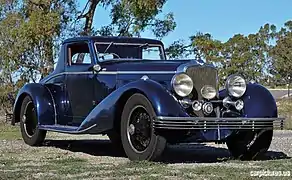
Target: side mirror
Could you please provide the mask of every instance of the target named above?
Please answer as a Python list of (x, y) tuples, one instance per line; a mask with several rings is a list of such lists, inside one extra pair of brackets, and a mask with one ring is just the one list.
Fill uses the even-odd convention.
[(101, 71), (101, 66), (98, 64), (97, 64), (93, 66), (93, 71), (97, 72)]

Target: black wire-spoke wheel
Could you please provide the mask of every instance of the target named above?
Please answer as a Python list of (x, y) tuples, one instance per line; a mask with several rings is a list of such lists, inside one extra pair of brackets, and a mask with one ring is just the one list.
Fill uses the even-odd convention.
[(229, 136), (226, 142), (228, 148), (230, 152), (236, 159), (245, 160), (255, 160), (263, 156), (268, 150), (270, 146), (272, 140), (273, 134), (273, 130), (266, 130), (262, 129), (264, 130), (252, 131), (239, 131)]
[(38, 129), (38, 123), (37, 112), (34, 104), (32, 100), (28, 95), (27, 97), (25, 97), (22, 103), (20, 114), (20, 127), (22, 136), (25, 143), (32, 146), (36, 146), (41, 145), (44, 140), (46, 135), (46, 132), (47, 131)]
[(149, 115), (143, 106), (139, 106), (134, 107), (130, 114), (130, 119), (129, 121), (127, 133), (130, 144), (134, 150), (135, 149), (138, 152), (142, 152), (146, 150), (146, 149), (149, 145), (151, 138), (151, 119)]
[(155, 134), (153, 128), (152, 124), (153, 119), (156, 115), (153, 109), (152, 105), (149, 101), (144, 95), (138, 93), (131, 96), (126, 103), (123, 110), (121, 120), (121, 138), (123, 147), (126, 154), (131, 160), (155, 160), (160, 156), (164, 149), (166, 145), (166, 141), (164, 137)]
[(32, 137), (34, 134), (36, 130), (37, 126), (37, 120), (36, 113), (34, 105), (32, 101), (29, 101), (26, 105), (24, 110), (24, 114), (22, 118), (22, 120), (24, 124), (24, 129), (26, 133), (29, 137)]

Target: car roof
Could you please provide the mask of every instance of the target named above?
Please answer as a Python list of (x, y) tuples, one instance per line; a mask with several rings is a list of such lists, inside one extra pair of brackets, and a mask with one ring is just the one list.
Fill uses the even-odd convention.
[(130, 37), (126, 37), (108, 36), (82, 36), (80, 37), (76, 37), (67, 39), (62, 43), (68, 43), (82, 41), (89, 41), (91, 40), (99, 42), (108, 42), (125, 43), (137, 43), (142, 44), (146, 43), (153, 44), (161, 44), (162, 46), (162, 42), (158, 40), (145, 38)]

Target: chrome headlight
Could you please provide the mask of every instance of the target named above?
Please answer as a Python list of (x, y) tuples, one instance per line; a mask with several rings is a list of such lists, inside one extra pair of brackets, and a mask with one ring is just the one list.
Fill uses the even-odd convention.
[(206, 99), (211, 99), (215, 98), (216, 94), (217, 94), (216, 90), (213, 86), (207, 85), (205, 85), (201, 90), (201, 92), (202, 96)]
[(184, 97), (188, 96), (192, 91), (193, 89), (193, 83), (192, 79), (186, 74), (182, 73), (180, 74), (176, 74), (172, 79), (172, 86), (174, 90), (179, 96)]
[(244, 95), (244, 94), (246, 90), (246, 82), (244, 78), (238, 75), (231, 75), (233, 76), (229, 76), (226, 82), (226, 90), (227, 90), (229, 95), (234, 97), (238, 98)]

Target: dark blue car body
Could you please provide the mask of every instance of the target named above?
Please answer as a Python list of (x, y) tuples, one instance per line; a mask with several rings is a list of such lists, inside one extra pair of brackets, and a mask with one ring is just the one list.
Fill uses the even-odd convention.
[[(128, 98), (135, 93), (141, 93), (150, 101), (157, 117), (153, 121), (153, 126), (157, 133), (161, 133), (171, 141), (169, 134), (173, 131), (178, 132), (184, 132), (188, 131), (192, 132), (190, 136), (182, 136), (178, 139), (174, 137), (175, 141), (184, 141), (191, 138), (195, 141), (218, 141), (223, 140), (227, 137), (234, 131), (232, 126), (222, 123), (231, 120), (238, 120), (239, 123), (233, 125), (240, 128), (244, 121), (251, 121), (250, 130), (258, 118), (266, 118), (267, 122), (272, 122), (277, 119), (277, 109), (275, 101), (273, 97), (267, 89), (258, 84), (247, 84), (247, 89), (243, 97), (240, 98), (244, 101), (244, 110), (234, 113), (223, 112), (222, 100), (229, 95), (225, 90), (220, 91), (212, 102), (216, 105), (216, 111), (213, 115), (206, 116), (202, 113), (192, 114), (182, 107), (172, 89), (171, 81), (174, 75), (178, 73), (186, 72), (189, 67), (198, 68), (198, 74), (194, 68), (194, 78), (199, 78), (193, 82), (203, 85), (210, 82), (210, 79), (217, 79), (217, 69), (212, 65), (206, 64), (199, 60), (129, 60), (125, 59), (100, 62), (95, 50), (95, 42), (103, 42), (149, 44), (163, 45), (160, 41), (148, 39), (136, 38), (110, 37), (79, 37), (64, 41), (62, 45), (59, 60), (55, 69), (51, 74), (44, 78), (38, 83), (26, 84), (18, 93), (14, 107), (14, 116), (12, 122), (14, 124), (20, 121), (21, 117), (19, 117), (22, 102), (25, 97), (29, 96), (35, 104), (37, 113), (38, 127), (40, 129), (65, 133), (78, 134), (106, 134), (114, 128), (120, 119), (121, 113)], [(67, 46), (77, 42), (84, 42), (88, 43), (90, 55), (92, 60), (90, 64), (68, 65), (66, 62), (68, 54)], [(97, 64), (102, 68), (99, 72), (94, 71), (92, 67)], [(213, 122), (213, 125), (208, 125), (209, 120)], [(203, 99), (198, 94), (197, 97)]]

